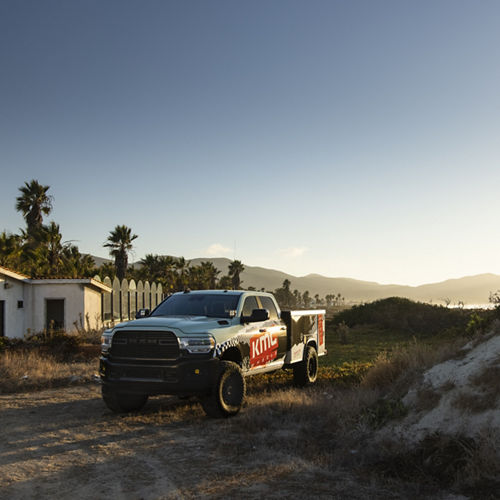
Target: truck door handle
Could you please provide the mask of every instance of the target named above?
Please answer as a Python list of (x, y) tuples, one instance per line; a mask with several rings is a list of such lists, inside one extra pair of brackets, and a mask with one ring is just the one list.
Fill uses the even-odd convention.
[(263, 329), (260, 329), (259, 332), (261, 333), (265, 333), (267, 331), (264, 327)]
[(281, 331), (285, 331), (286, 329), (286, 327), (281, 327), (280, 329)]

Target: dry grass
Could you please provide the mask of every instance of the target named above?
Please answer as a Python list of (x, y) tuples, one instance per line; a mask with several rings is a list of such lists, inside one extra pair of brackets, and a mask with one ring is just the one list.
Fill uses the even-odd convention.
[(415, 407), (416, 411), (428, 411), (436, 407), (441, 399), (441, 394), (430, 386), (425, 386), (417, 391), (416, 398)]
[(472, 384), (480, 388), (483, 387), (498, 387), (498, 383), (500, 380), (500, 364), (486, 366), (483, 371), (475, 376), (471, 380)]
[(436, 488), (450, 488), (456, 493), (462, 493), (478, 499), (499, 498), (496, 494), (500, 487), (500, 463), (496, 446), (499, 437), (484, 433), (476, 439), (463, 436), (453, 436), (436, 433), (425, 438), (417, 445), (410, 445), (395, 441), (389, 441), (382, 445), (379, 458), (373, 465), (378, 474), (400, 481), (407, 481), (423, 483)]
[(384, 352), (380, 353), (375, 360), (373, 366), (366, 374), (362, 382), (363, 386), (369, 388), (376, 388), (383, 389), (393, 394), (401, 395), (407, 391), (411, 384), (415, 382), (427, 368), (451, 358), (464, 355), (461, 349), (463, 346), (463, 341), (458, 341), (442, 345), (438, 347), (434, 346), (432, 347), (415, 341), (406, 347), (399, 347), (395, 349), (390, 353)]
[(485, 391), (472, 392), (460, 391), (455, 397), (452, 403), (454, 407), (462, 411), (474, 413), (481, 413), (488, 410), (492, 410), (496, 409), (496, 396), (498, 393), (497, 387), (493, 386)]
[(6, 351), (0, 355), (0, 393), (8, 393), (54, 387), (87, 382), (92, 379), (98, 368), (96, 360), (69, 362), (60, 361), (49, 355), (45, 355), (38, 350), (34, 349), (29, 351)]

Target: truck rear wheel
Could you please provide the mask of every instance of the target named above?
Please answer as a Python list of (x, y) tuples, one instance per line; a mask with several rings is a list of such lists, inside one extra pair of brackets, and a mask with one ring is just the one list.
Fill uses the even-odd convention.
[(102, 398), (109, 409), (116, 413), (125, 413), (140, 410), (146, 403), (149, 395), (141, 394), (119, 393), (103, 384), (102, 389)]
[(217, 418), (234, 416), (240, 411), (246, 395), (246, 383), (240, 366), (234, 362), (228, 361), (220, 361), (220, 368), (216, 383), (210, 394), (200, 398), (201, 405), (208, 416)]
[(318, 355), (316, 350), (313, 346), (307, 345), (304, 350), (304, 356), (302, 361), (293, 365), (293, 376), (294, 384), (301, 387), (312, 384), (316, 381), (318, 373)]

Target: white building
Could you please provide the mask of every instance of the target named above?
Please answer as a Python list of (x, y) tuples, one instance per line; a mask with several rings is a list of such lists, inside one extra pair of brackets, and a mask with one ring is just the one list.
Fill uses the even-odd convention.
[(103, 294), (111, 293), (112, 288), (92, 278), (80, 279), (34, 279), (0, 266), (0, 336), (5, 336), (13, 338), (21, 338), (28, 334), (40, 333), (46, 328), (63, 329), (68, 332), (76, 330), (76, 325), (87, 327), (87, 320), (92, 328), (98, 328), (102, 326), (102, 314)]

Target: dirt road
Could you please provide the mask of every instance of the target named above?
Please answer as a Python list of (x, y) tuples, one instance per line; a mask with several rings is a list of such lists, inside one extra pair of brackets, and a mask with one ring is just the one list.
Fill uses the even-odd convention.
[[(239, 416), (228, 420), (207, 419), (196, 401), (183, 402), (173, 397), (152, 398), (140, 414), (121, 416), (114, 415), (102, 403), (99, 385), (90, 385), (39, 392), (0, 396), (0, 497), (9, 499), (24, 498), (120, 498), (129, 499), (178, 498), (289, 498), (293, 497), (312, 498), (360, 498), (368, 492), (348, 478), (331, 472), (294, 454), (293, 447), (282, 450), (279, 442), (298, 440), (298, 436), (284, 434), (275, 440), (265, 438), (265, 430), (248, 424), (258, 420), (258, 396), (254, 396), (254, 417), (242, 414), (250, 410), (246, 407)], [(371, 491), (369, 495), (377, 499), (377, 492)]]

